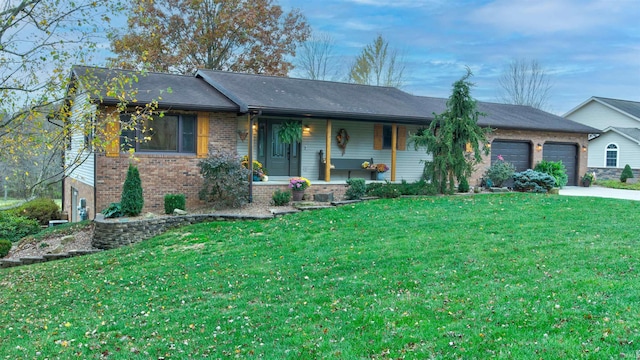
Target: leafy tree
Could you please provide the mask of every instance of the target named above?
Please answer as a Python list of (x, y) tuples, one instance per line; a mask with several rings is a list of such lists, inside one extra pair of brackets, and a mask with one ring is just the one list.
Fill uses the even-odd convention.
[[(425, 161), (425, 174), (432, 182), (439, 193), (453, 193), (455, 189), (455, 179), (461, 180), (469, 177), (473, 170), (473, 166), (481, 161), (482, 154), (488, 154), (488, 148), (483, 145), (487, 142), (486, 135), (491, 129), (480, 127), (477, 123), (479, 116), (484, 115), (476, 110), (476, 102), (470, 95), (472, 84), (468, 80), (472, 75), (471, 69), (467, 68), (467, 74), (453, 84), (453, 91), (447, 102), (447, 109), (444, 113), (436, 115), (429, 128), (415, 135), (410, 136), (415, 148), (425, 147), (427, 152), (432, 154), (432, 161)], [(468, 146), (472, 149), (471, 154), (464, 151)]]
[[(60, 179), (65, 169), (59, 161), (72, 133), (84, 134), (87, 140), (74, 154), (68, 153), (64, 165), (69, 171), (83, 162), (90, 154), (90, 150), (99, 151), (107, 143), (98, 136), (103, 127), (96, 127), (110, 121), (104, 114), (93, 117), (72, 117), (73, 95), (89, 95), (96, 100), (107, 96), (118, 99), (118, 109), (129, 109), (128, 105), (135, 99), (135, 75), (129, 74), (107, 77), (97, 77), (93, 70), (70, 77), (69, 70), (73, 64), (86, 64), (99, 49), (97, 43), (107, 39), (103, 35), (110, 32), (109, 25), (110, 17), (122, 9), (120, 1), (105, 2), (56, 0), (9, 0), (0, 3), (0, 164), (7, 185), (16, 185), (13, 190), (27, 198), (40, 193), (40, 189)], [(142, 114), (141, 119), (150, 108), (132, 109)], [(95, 105), (87, 103), (87, 111)]]
[(501, 101), (510, 104), (530, 106), (539, 109), (544, 109), (547, 105), (550, 93), (552, 87), (546, 71), (536, 60), (527, 61), (522, 59), (517, 59), (508, 64), (499, 79), (499, 84), (502, 89), (502, 93), (500, 97)]
[(120, 202), (123, 215), (128, 216), (136, 216), (140, 214), (144, 205), (143, 193), (141, 181), (138, 169), (133, 164), (129, 164), (127, 175), (124, 183)]
[(279, 75), (286, 75), (292, 66), (287, 57), (295, 54), (296, 46), (309, 36), (309, 28), (303, 15), (297, 9), (285, 14), (280, 6), (269, 0), (159, 0), (155, 1), (135, 0), (128, 5), (128, 33), (111, 38), (111, 48), (118, 56), (110, 60), (116, 67), (135, 69), (140, 64), (148, 64), (149, 70), (187, 74), (199, 68)]
[(95, 41), (103, 26), (108, 23), (109, 15), (117, 6), (116, 1), (105, 5), (90, 1), (76, 2), (64, 0), (7, 0), (0, 4), (0, 161), (6, 165), (3, 175), (9, 184), (19, 184), (17, 191), (27, 197), (36, 193), (39, 184), (59, 179), (62, 168), (58, 160), (63, 144), (63, 127), (51, 124), (67, 83), (68, 70), (71, 64), (85, 62), (96, 49)]
[(368, 85), (385, 86), (400, 87), (403, 83), (403, 75), (405, 66), (398, 57), (398, 51), (389, 48), (389, 43), (380, 34), (371, 44), (367, 45), (356, 59), (349, 72), (349, 78), (351, 82)]

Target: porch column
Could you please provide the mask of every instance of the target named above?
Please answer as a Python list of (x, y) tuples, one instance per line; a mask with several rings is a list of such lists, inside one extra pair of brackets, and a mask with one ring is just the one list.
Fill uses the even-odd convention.
[(396, 167), (397, 145), (397, 124), (392, 124), (391, 145), (391, 180), (392, 182), (396, 180)]
[(254, 117), (249, 112), (248, 117), (248, 130), (249, 134), (248, 141), (248, 169), (250, 170), (248, 179), (249, 183), (249, 203), (253, 203), (253, 173), (252, 169), (253, 163), (253, 129)]
[(326, 125), (326, 153), (325, 176), (325, 181), (328, 182), (330, 181), (330, 174), (331, 154), (331, 140), (332, 132), (331, 128), (332, 128), (331, 120), (329, 119), (328, 118)]

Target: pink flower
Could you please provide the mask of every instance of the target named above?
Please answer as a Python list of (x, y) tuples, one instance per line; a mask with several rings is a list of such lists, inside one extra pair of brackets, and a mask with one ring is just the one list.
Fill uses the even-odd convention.
[(498, 160), (503, 161), (504, 161), (504, 157), (503, 159), (502, 155), (498, 155), (497, 158)]

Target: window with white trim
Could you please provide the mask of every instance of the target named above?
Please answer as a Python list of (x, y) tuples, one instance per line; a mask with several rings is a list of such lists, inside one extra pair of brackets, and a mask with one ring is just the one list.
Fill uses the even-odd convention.
[(618, 160), (619, 150), (617, 145), (612, 143), (611, 143), (606, 146), (605, 160), (605, 166), (608, 167), (618, 167)]

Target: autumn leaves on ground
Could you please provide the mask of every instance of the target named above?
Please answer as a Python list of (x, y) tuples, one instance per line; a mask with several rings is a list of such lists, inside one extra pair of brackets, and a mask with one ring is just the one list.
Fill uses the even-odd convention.
[(637, 228), (640, 203), (618, 200), (518, 194), (453, 197), (429, 197), (371, 201), (332, 209), (294, 214), (266, 221), (211, 223), (182, 228), (137, 245), (90, 256), (0, 271), (0, 353), (9, 358), (97, 358), (124, 359), (222, 357), (255, 358), (444, 358), (606, 358), (636, 355), (640, 330), (638, 261), (640, 250)]

